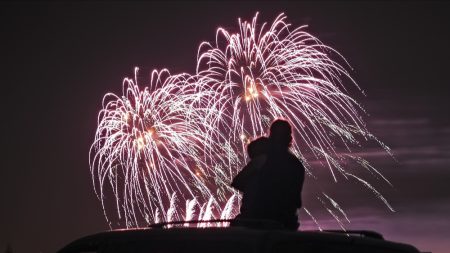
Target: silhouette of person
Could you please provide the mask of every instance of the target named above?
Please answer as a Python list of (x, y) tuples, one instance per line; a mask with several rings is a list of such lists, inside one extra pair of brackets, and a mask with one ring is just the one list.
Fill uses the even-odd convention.
[(250, 218), (254, 215), (251, 213), (252, 209), (247, 207), (252, 206), (251, 202), (255, 200), (255, 192), (257, 188), (259, 170), (263, 167), (267, 159), (268, 137), (261, 137), (249, 143), (247, 147), (247, 151), (248, 155), (251, 160), (235, 177), (232, 182), (231, 186), (242, 192), (243, 194), (242, 202), (239, 215), (237, 218)]
[[(256, 169), (252, 159), (246, 167), (242, 170), (242, 175), (238, 175), (233, 182), (237, 189), (242, 188), (244, 193), (244, 198), (242, 199), (241, 212), (237, 219), (253, 219), (270, 220), (282, 223), (286, 229), (297, 230), (299, 226), (298, 220), (297, 211), (302, 205), (301, 198), (301, 191), (303, 186), (305, 169), (300, 160), (289, 151), (292, 140), (292, 130), (290, 125), (286, 120), (274, 120), (270, 128), (270, 132), (267, 142), (266, 152), (262, 166)], [(248, 169), (245, 173), (244, 169)]]

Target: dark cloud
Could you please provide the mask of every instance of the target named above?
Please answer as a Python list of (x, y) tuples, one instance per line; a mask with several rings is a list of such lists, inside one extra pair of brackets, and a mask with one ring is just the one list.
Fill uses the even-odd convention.
[[(332, 196), (339, 197), (341, 205), (350, 219), (350, 223), (345, 221), (342, 215), (338, 216), (346, 229), (371, 229), (381, 232), (386, 239), (413, 244), (423, 251), (446, 252), (450, 245), (447, 239), (450, 222), (447, 215), (450, 211), (448, 183), (450, 179), (450, 144), (449, 125), (445, 124), (437, 126), (433, 124), (433, 118), (399, 118), (391, 120), (382, 117), (386, 113), (381, 113), (368, 120), (368, 128), (377, 132), (377, 137), (389, 146), (394, 146), (392, 150), (395, 160), (389, 158), (382, 149), (371, 148), (357, 154), (376, 164), (380, 170), (393, 185), (393, 188), (379, 183), (374, 184), (390, 203), (396, 212), (391, 212), (377, 200), (375, 196), (366, 195), (356, 188), (347, 186), (343, 188), (337, 183), (320, 189), (328, 192), (332, 192)], [(324, 229), (335, 229), (340, 225), (327, 211), (316, 212), (315, 218)], [(412, 109), (406, 104), (399, 103), (394, 107), (390, 108), (389, 113), (400, 115)], [(316, 224), (303, 212), (302, 217), (306, 229), (316, 229)], [(317, 202), (314, 198), (306, 197), (311, 202)], [(434, 112), (423, 112), (427, 115), (433, 115)], [(321, 174), (318, 178), (324, 178), (326, 174)], [(319, 185), (326, 185), (324, 180)], [(370, 182), (378, 181), (369, 178)], [(316, 204), (315, 209), (321, 208)], [(356, 195), (354, 191), (359, 191)]]

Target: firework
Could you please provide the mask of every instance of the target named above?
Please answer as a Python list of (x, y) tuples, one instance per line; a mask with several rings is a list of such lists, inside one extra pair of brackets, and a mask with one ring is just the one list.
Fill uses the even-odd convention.
[(210, 100), (208, 91), (202, 91), (192, 77), (186, 74), (171, 76), (166, 70), (153, 72), (149, 87), (141, 89), (137, 82), (137, 68), (135, 79), (124, 79), (122, 97), (110, 93), (105, 95), (102, 109), (99, 114), (98, 127), (93, 145), (90, 152), (91, 170), (94, 186), (103, 206), (106, 217), (105, 192), (109, 184), (116, 201), (115, 205), (119, 220), (124, 220), (126, 227), (133, 227), (142, 224), (139, 218), (143, 217), (149, 223), (158, 220), (178, 220), (188, 218), (181, 216), (177, 209), (180, 201), (195, 201), (200, 204), (209, 202), (209, 211), (215, 203), (215, 192), (210, 191), (211, 170), (220, 168), (212, 165), (220, 162), (209, 158), (220, 156), (214, 154), (215, 145), (211, 135), (214, 129), (208, 124), (210, 115), (213, 111), (211, 105), (202, 103)]
[[(304, 162), (308, 174), (314, 178), (314, 167), (310, 165), (310, 161), (320, 161), (323, 167), (327, 167), (336, 183), (338, 173), (346, 179), (353, 179), (367, 187), (393, 211), (393, 209), (378, 191), (364, 180), (348, 172), (345, 168), (348, 160), (352, 160), (389, 183), (368, 161), (352, 154), (353, 148), (362, 146), (362, 142), (373, 140), (379, 144), (389, 153), (389, 148), (375, 138), (367, 129), (363, 120), (359, 114), (365, 111), (349, 94), (344, 84), (350, 84), (363, 93), (347, 71), (350, 67), (343, 56), (306, 31), (306, 26), (294, 28), (287, 22), (285, 14), (280, 14), (272, 24), (257, 25), (257, 13), (251, 23), (239, 20), (239, 31), (232, 33), (221, 27), (217, 30), (215, 43), (203, 42), (199, 47), (197, 61), (197, 74), (205, 79), (204, 84), (214, 89), (222, 98), (220, 108), (230, 117), (223, 117), (221, 124), (227, 127), (229, 140), (240, 153), (245, 153), (243, 147), (250, 140), (265, 133), (272, 121), (278, 118), (283, 118), (289, 121), (295, 130), (292, 151)], [(337, 203), (326, 195), (336, 210), (348, 220), (342, 209), (336, 208)], [(342, 145), (346, 150), (347, 155), (337, 149)], [(338, 217), (332, 213), (334, 218)]]

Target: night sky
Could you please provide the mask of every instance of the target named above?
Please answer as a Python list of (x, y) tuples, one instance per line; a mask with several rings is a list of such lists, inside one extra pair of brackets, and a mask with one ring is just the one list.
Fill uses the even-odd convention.
[[(389, 240), (411, 243), (423, 251), (450, 252), (450, 143), (449, 95), (450, 23), (450, 6), (443, 3), (339, 3), (335, 2), (301, 3), (290, 2), (168, 3), (102, 3), (73, 2), (69, 3), (1, 3), (0, 10), (2, 108), (2, 154), (0, 176), (0, 253), (10, 243), (14, 252), (52, 252), (78, 237), (108, 229), (99, 201), (94, 194), (88, 163), (88, 153), (96, 131), (97, 114), (100, 109), (103, 95), (107, 92), (121, 93), (122, 78), (133, 75), (134, 66), (138, 66), (143, 79), (153, 69), (167, 68), (173, 73), (194, 72), (198, 44), (205, 40), (212, 41), (219, 26), (232, 30), (236, 28), (238, 17), (249, 20), (259, 11), (259, 21), (270, 22), (283, 11), (294, 26), (309, 24), (308, 31), (343, 54), (353, 68), (352, 75), (368, 96), (354, 95), (369, 113), (365, 119), (370, 130), (393, 150), (396, 161), (378, 149), (366, 148), (364, 156), (375, 164), (395, 187), (373, 181), (397, 212), (392, 212), (372, 194), (362, 187), (351, 189), (327, 186), (340, 196), (340, 203), (352, 220), (347, 229), (363, 229), (379, 231)], [(338, 224), (328, 215), (319, 211), (316, 217), (324, 227), (339, 229)], [(312, 183), (306, 178), (304, 193), (305, 205), (311, 200)], [(313, 228), (311, 222), (305, 220), (304, 226)]]

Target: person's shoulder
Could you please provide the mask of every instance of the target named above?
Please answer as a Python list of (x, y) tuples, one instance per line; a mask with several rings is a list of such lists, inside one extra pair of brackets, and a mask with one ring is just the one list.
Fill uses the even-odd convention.
[(291, 152), (289, 151), (287, 155), (288, 155), (289, 160), (296, 162), (300, 162), (301, 163), (300, 159)]
[(267, 156), (265, 155), (260, 155), (256, 157), (251, 160), (252, 166), (255, 166), (253, 167), (260, 169), (258, 168), (262, 168), (265, 164), (267, 159)]
[(304, 166), (300, 159), (296, 156), (290, 152), (289, 153), (288, 158), (290, 163), (294, 166), (296, 167), (300, 167), (304, 168)]

